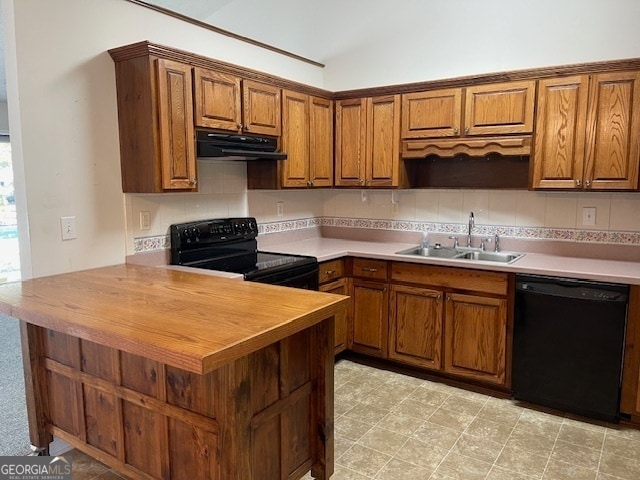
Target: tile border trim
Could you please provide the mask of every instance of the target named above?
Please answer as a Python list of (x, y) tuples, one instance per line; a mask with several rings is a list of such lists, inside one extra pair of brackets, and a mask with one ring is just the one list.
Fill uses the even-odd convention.
[[(410, 232), (424, 232), (446, 234), (466, 234), (468, 224), (408, 221), (400, 220), (369, 219), (334, 217), (312, 217), (301, 219), (259, 223), (258, 228), (259, 234), (290, 232), (308, 228), (328, 226), (329, 227), (359, 228), (380, 230)], [(497, 234), (504, 237), (533, 240), (551, 240), (607, 244), (640, 245), (640, 232), (608, 231), (538, 227), (525, 227), (490, 225), (476, 225), (473, 234), (491, 236)], [(134, 253), (140, 253), (170, 248), (169, 235), (154, 236), (134, 238)]]

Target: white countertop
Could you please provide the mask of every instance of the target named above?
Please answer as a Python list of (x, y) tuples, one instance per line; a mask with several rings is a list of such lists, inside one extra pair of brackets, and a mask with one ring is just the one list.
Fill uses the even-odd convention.
[(399, 255), (394, 253), (417, 245), (417, 244), (368, 242), (319, 237), (293, 242), (260, 247), (260, 250), (282, 253), (300, 254), (314, 256), (321, 262), (347, 256), (351, 256), (417, 263), (507, 272), (567, 277), (617, 283), (640, 285), (640, 262), (606, 260), (539, 254), (541, 253), (527, 253), (511, 264), (457, 259), (448, 259), (407, 255)]

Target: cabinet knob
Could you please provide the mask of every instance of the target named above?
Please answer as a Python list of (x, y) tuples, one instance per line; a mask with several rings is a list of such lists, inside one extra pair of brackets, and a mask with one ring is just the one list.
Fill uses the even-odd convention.
[(457, 127), (453, 129), (453, 133), (457, 135), (459, 133), (459, 129)]
[(238, 123), (237, 125), (237, 129), (240, 130), (242, 130), (243, 126), (241, 123)]
[(312, 181), (307, 181), (306, 184), (307, 182), (307, 186), (311, 186), (313, 185)]
[(190, 185), (195, 186), (197, 184), (197, 180), (196, 179), (192, 179), (190, 182)]
[(436, 297), (437, 300), (440, 300), (442, 296), (440, 295), (442, 294), (438, 294)]
[(364, 184), (364, 179), (361, 178), (359, 181), (360, 184)]
[(577, 187), (581, 187), (582, 184), (580, 179), (576, 179), (575, 182)]
[(469, 127), (465, 127), (465, 134), (468, 134), (469, 132)]
[(245, 131), (249, 131), (250, 129), (250, 125), (245, 125), (244, 128)]
[(446, 301), (450, 302), (451, 301), (451, 297), (449, 296), (447, 296)]
[(591, 186), (591, 180), (586, 180), (585, 185), (588, 188), (592, 187)]

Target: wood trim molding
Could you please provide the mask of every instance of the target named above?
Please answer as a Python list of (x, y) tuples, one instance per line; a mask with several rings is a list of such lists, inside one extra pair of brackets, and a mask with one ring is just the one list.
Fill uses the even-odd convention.
[(268, 50), (272, 51), (279, 54), (290, 57), (303, 62), (323, 68), (325, 65), (321, 63), (293, 53), (273, 46), (229, 31), (184, 15), (175, 11), (151, 4), (142, 0), (126, 0), (132, 3), (155, 11), (192, 24), (199, 27), (207, 29), (219, 34)]
[(244, 79), (251, 80), (327, 99), (333, 99), (333, 92), (321, 89), (262, 72), (174, 48), (153, 43), (147, 40), (107, 50), (115, 63), (140, 57), (152, 56), (175, 61), (190, 65), (242, 77)]

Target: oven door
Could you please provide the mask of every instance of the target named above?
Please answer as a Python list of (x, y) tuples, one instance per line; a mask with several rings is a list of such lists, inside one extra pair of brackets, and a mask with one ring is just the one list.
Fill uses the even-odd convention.
[(266, 271), (260, 274), (253, 275), (245, 280), (276, 285), (313, 290), (319, 290), (319, 280), (318, 276), (319, 270), (318, 263), (311, 265), (307, 265), (290, 268), (276, 272), (271, 272)]

